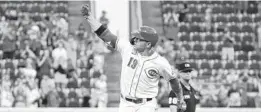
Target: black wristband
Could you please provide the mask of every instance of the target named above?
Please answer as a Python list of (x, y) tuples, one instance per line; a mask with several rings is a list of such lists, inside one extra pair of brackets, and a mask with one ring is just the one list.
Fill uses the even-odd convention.
[(101, 35), (107, 28), (103, 25), (101, 25), (95, 32), (98, 36), (102, 36)]

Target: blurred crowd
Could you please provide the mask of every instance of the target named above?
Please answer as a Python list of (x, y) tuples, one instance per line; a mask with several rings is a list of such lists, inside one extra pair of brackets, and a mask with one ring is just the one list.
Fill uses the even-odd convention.
[(79, 24), (78, 30), (72, 33), (68, 33), (68, 13), (44, 13), (38, 14), (38, 20), (35, 20), (32, 13), (23, 13), (16, 10), (6, 10), (6, 13), (1, 13), (0, 30), (0, 60), (1, 92), (0, 103), (1, 107), (107, 107), (107, 87), (106, 76), (103, 72), (104, 54), (108, 48), (105, 48), (103, 43), (86, 30), (83, 24)]
[[(165, 1), (161, 3), (162, 9), (163, 24), (166, 37), (163, 37), (159, 44), (160, 45), (157, 49), (160, 54), (166, 57), (173, 66), (178, 63), (185, 61), (190, 62), (195, 69), (192, 74), (193, 76), (193, 84), (201, 94), (200, 107), (261, 107), (261, 88), (260, 53), (258, 45), (259, 45), (260, 36), (259, 32), (260, 26), (260, 21), (258, 13), (258, 3), (253, 1), (190, 1), (185, 2), (179, 1)], [(160, 101), (162, 106), (167, 106), (168, 99), (167, 98), (169, 87), (164, 81), (161, 81), (160, 87), (161, 87), (159, 95), (163, 98), (158, 100)], [(250, 29), (245, 29), (240, 25), (233, 28), (231, 26), (236, 23), (239, 24), (248, 24), (258, 23), (248, 28)], [(239, 21), (230, 20), (234, 16)], [(253, 15), (250, 17), (243, 17), (248, 15)]]

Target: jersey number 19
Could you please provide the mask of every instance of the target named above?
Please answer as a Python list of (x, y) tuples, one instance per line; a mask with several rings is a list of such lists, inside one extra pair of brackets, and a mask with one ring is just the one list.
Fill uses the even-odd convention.
[(138, 62), (136, 58), (135, 60), (132, 56), (129, 61), (127, 66), (132, 68), (133, 69), (137, 66)]

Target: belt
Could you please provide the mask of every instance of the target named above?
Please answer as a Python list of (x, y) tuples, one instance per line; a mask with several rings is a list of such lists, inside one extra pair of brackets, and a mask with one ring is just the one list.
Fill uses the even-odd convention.
[(121, 93), (121, 97), (127, 101), (132, 102), (136, 104), (137, 104), (150, 101), (153, 99), (151, 98), (139, 98), (133, 99), (124, 97)]

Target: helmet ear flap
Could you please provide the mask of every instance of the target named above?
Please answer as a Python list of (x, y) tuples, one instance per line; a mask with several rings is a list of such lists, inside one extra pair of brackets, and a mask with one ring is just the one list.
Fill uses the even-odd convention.
[(136, 38), (131, 38), (130, 43), (132, 44), (130, 45), (134, 45), (134, 39)]

